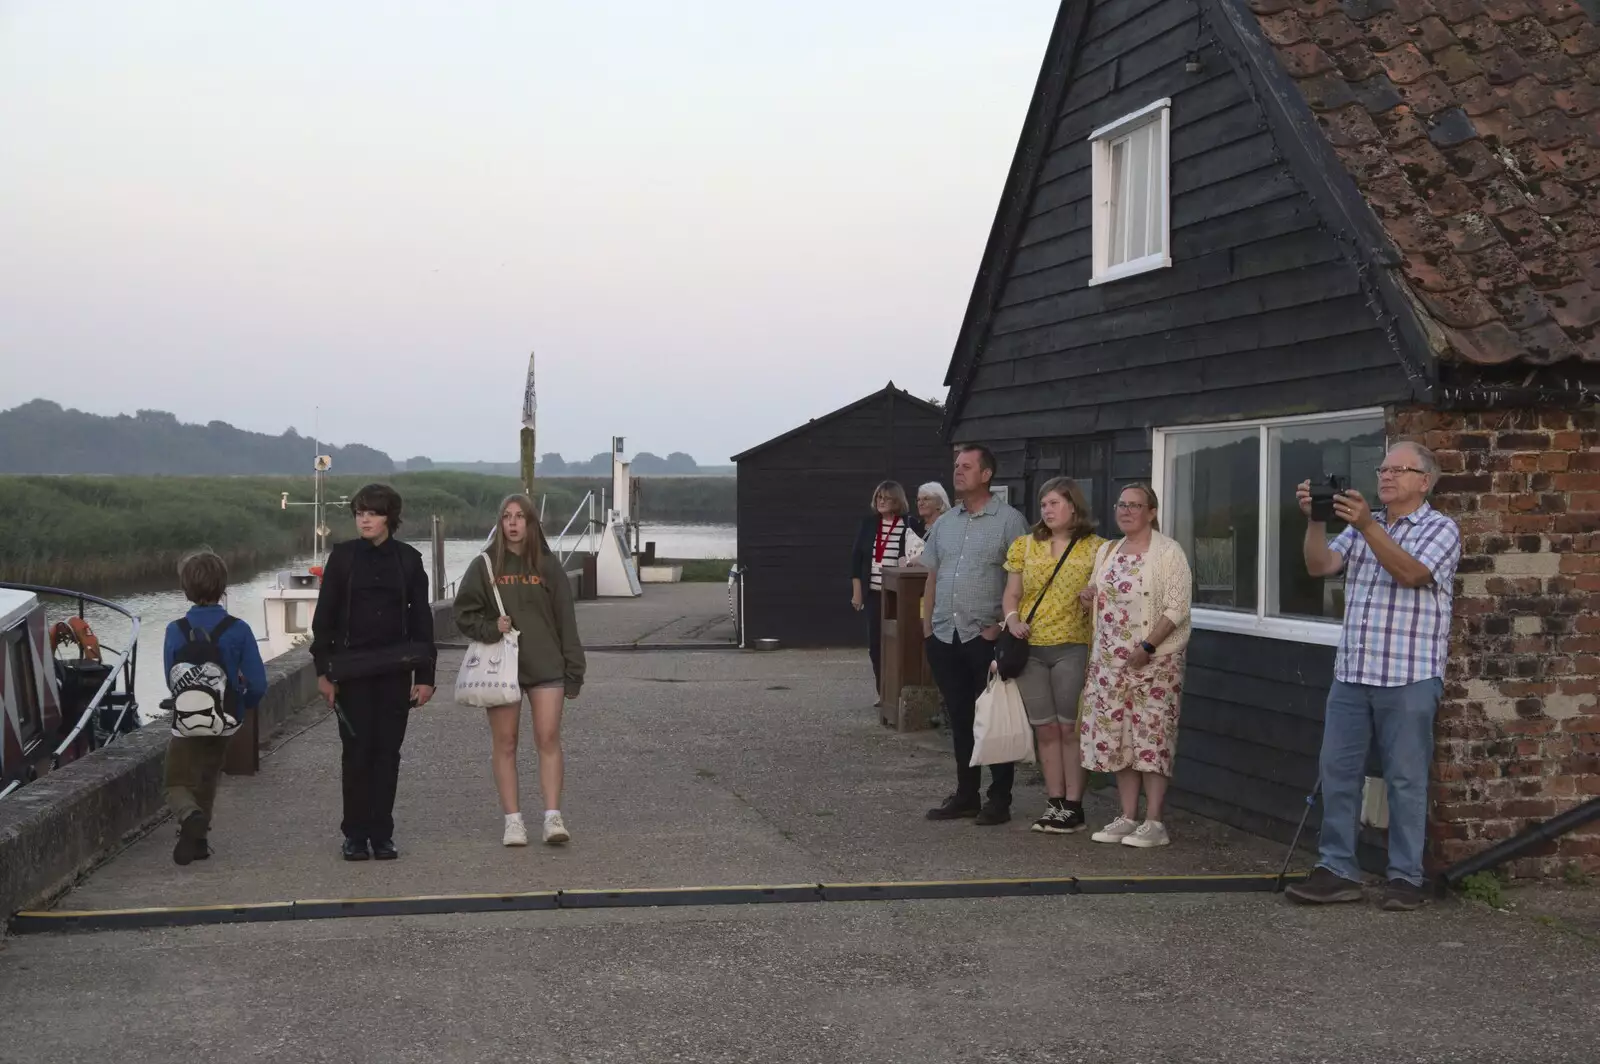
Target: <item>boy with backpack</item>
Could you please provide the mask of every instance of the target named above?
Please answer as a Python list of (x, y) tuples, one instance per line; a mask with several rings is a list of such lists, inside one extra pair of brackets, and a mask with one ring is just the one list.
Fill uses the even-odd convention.
[(164, 667), (172, 697), (173, 716), (164, 777), (166, 800), (180, 828), (172, 859), (181, 867), (210, 856), (208, 836), (215, 793), (229, 741), (247, 713), (256, 708), (267, 691), (265, 668), (254, 634), (247, 623), (228, 614), (220, 603), (227, 586), (227, 569), (221, 557), (206, 548), (183, 557), (177, 570), (184, 596), (193, 604), (185, 617), (167, 625), (164, 646)]

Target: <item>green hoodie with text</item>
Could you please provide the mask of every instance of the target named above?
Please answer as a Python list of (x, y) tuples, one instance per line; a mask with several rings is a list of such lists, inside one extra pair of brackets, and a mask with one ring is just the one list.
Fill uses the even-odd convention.
[[(520, 636), (518, 681), (524, 688), (561, 681), (568, 699), (578, 698), (585, 676), (586, 658), (577, 627), (570, 581), (556, 557), (544, 552), (536, 568), (509, 550), (504, 553), (503, 571), (495, 571), (496, 581), (508, 615)], [(482, 556), (474, 559), (463, 578), (454, 601), (454, 614), (459, 630), (471, 640), (492, 645), (502, 639), (496, 623), (500, 615)]]

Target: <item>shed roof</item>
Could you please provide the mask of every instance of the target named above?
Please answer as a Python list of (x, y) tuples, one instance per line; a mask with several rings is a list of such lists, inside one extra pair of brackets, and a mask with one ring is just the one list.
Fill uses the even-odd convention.
[(838, 418), (880, 399), (891, 396), (907, 402), (930, 413), (937, 419), (943, 419), (943, 410), (938, 406), (897, 387), (890, 381), (885, 388), (870, 394), (852, 403), (816, 418), (733, 456), (730, 460), (737, 463), (752, 455), (817, 428), (827, 422)]

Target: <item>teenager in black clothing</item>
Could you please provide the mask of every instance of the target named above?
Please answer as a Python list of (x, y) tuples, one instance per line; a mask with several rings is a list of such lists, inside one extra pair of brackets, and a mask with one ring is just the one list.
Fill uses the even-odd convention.
[[(419, 551), (392, 537), (400, 525), (401, 497), (390, 487), (375, 483), (362, 488), (350, 503), (360, 538), (335, 545), (327, 560), (313, 620), (312, 650), (322, 697), (338, 711), (342, 753), (344, 859), (354, 861), (396, 859), (393, 813), (402, 748), (411, 707), (426, 705), (434, 692), (433, 627), (427, 580)], [(340, 676), (340, 655), (366, 658), (361, 677), (336, 681), (328, 675)], [(424, 656), (420, 663), (383, 664), (384, 652), (419, 646)]]

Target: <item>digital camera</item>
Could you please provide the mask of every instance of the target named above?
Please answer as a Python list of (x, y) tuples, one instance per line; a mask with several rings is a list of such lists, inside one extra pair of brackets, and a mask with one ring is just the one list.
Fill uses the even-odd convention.
[(1327, 523), (1336, 517), (1333, 506), (1335, 497), (1346, 491), (1349, 485), (1346, 479), (1337, 475), (1329, 475), (1324, 482), (1314, 483), (1310, 486), (1311, 504), (1310, 520)]

